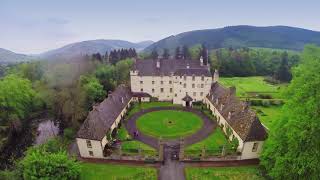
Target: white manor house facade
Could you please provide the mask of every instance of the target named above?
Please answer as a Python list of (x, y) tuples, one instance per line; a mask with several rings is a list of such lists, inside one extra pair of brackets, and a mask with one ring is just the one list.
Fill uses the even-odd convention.
[(171, 101), (175, 104), (180, 104), (184, 106), (192, 106), (192, 102), (197, 101), (202, 101), (210, 91), (212, 83), (218, 80), (218, 73), (216, 72), (213, 79), (209, 69), (209, 64), (205, 65), (201, 56), (200, 61), (180, 59), (165, 59), (143, 60), (137, 60), (132, 71), (130, 71), (131, 92), (137, 92), (146, 93), (153, 97), (157, 97), (159, 101)]
[(152, 97), (156, 98), (160, 101), (170, 101), (175, 104), (180, 104), (188, 107), (192, 106), (192, 102), (203, 102), (216, 118), (218, 124), (222, 129), (231, 142), (235, 137), (239, 143), (237, 151), (241, 153), (240, 159), (249, 159), (258, 158), (262, 149), (263, 144), (267, 136), (266, 130), (259, 120), (255, 112), (250, 109), (248, 103), (241, 101), (236, 96), (236, 90), (234, 87), (228, 88), (223, 87), (219, 82), (219, 75), (216, 70), (212, 75), (209, 68), (209, 64), (203, 62), (202, 57), (200, 60), (170, 59), (136, 60), (134, 66), (130, 72), (131, 87), (121, 85), (114, 90), (103, 102), (93, 108), (79, 130), (76, 140), (81, 158), (106, 158), (103, 151), (108, 143), (107, 133), (112, 133), (121, 121), (123, 121), (125, 115), (132, 102), (143, 101), (150, 101)]

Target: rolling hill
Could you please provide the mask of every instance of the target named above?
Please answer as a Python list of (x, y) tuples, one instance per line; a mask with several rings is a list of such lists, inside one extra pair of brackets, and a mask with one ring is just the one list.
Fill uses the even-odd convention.
[(34, 59), (35, 57), (23, 54), (14, 53), (14, 52), (1, 48), (0, 49), (0, 63), (3, 63), (7, 64), (19, 62), (27, 61), (31, 59)]
[(118, 40), (106, 40), (100, 39), (102, 40), (92, 40), (73, 43), (54, 50), (51, 50), (47, 52), (40, 54), (41, 58), (50, 60), (53, 59), (68, 59), (77, 57), (81, 55), (97, 53), (98, 52), (101, 54), (105, 54), (106, 51), (109, 51), (114, 49), (129, 48), (134, 48), (138, 51), (142, 50), (146, 47), (153, 43), (152, 41), (145, 41), (137, 43), (133, 43), (128, 41)]
[(146, 48), (144, 51), (146, 52), (150, 52), (154, 49), (160, 50), (164, 48), (168, 48), (172, 53), (174, 48), (178, 46), (186, 45), (190, 47), (197, 44), (204, 44), (210, 49), (222, 48), (229, 47), (255, 47), (270, 48), (279, 49), (298, 50), (302, 50), (305, 44), (310, 43), (320, 45), (320, 32), (304, 29), (292, 27), (284, 26), (275, 26), (261, 27), (241, 25), (242, 26), (230, 26), (222, 28), (214, 29), (200, 30), (192, 31), (181, 33), (177, 35), (171, 36), (154, 43)]

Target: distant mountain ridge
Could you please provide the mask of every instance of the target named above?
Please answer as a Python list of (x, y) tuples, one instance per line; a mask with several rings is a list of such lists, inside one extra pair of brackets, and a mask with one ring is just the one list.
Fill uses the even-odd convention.
[(35, 57), (23, 54), (16, 53), (2, 48), (0, 48), (0, 63), (8, 63), (8, 64), (10, 63), (21, 62), (29, 60), (34, 58)]
[(230, 26), (222, 28), (214, 29), (198, 30), (181, 33), (173, 36), (170, 36), (154, 43), (146, 48), (144, 51), (146, 52), (150, 52), (154, 49), (161, 50), (165, 48), (169, 49), (172, 52), (178, 46), (186, 45), (190, 47), (197, 44), (204, 44), (210, 49), (224, 48), (233, 47), (235, 48), (240, 47), (253, 47), (272, 48), (279, 49), (298, 50), (302, 50), (305, 44), (311, 43), (313, 44), (320, 45), (320, 32), (299, 28), (284, 26), (275, 26), (259, 27), (253, 26), (241, 25), (239, 26)]
[(63, 47), (48, 51), (40, 54), (32, 55), (19, 54), (5, 49), (0, 48), (0, 63), (13, 63), (27, 61), (34, 59), (58, 60), (74, 59), (82, 55), (97, 53), (105, 54), (106, 51), (110, 51), (114, 49), (129, 48), (134, 48), (138, 51), (142, 50), (153, 43), (153, 41), (145, 41), (134, 43), (128, 41), (120, 40), (108, 40), (101, 39), (97, 40), (91, 40), (73, 43), (63, 46)]
[(106, 51), (110, 51), (114, 49), (129, 48), (134, 48), (138, 51), (142, 50), (153, 43), (153, 41), (144, 41), (136, 43), (128, 42), (130, 41), (118, 40), (108, 40), (101, 39), (97, 40), (91, 40), (73, 43), (62, 47), (57, 49), (51, 50), (47, 52), (40, 54), (40, 57), (46, 59), (67, 59), (77, 57), (83, 55), (97, 53), (104, 55)]

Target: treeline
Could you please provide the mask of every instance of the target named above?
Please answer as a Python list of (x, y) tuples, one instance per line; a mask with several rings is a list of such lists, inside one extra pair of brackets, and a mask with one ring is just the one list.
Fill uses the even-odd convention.
[(137, 57), (137, 53), (135, 49), (134, 48), (130, 48), (128, 49), (116, 49), (109, 52), (107, 50), (106, 53), (103, 55), (99, 54), (101, 53), (96, 53), (92, 55), (93, 58), (98, 60), (102, 62), (109, 63), (114, 65), (115, 64), (121, 60), (129, 58), (135, 58)]
[[(56, 120), (59, 125), (61, 134), (65, 134), (66, 130), (74, 134), (85, 119), (94, 104), (102, 101), (107, 95), (109, 91), (113, 91), (114, 88), (120, 84), (129, 82), (129, 71), (133, 62), (131, 59), (123, 59), (114, 64), (109, 63), (102, 61), (94, 55), (91, 56), (86, 56), (76, 61), (64, 62), (57, 62), (47, 61), (22, 63), (12, 66), (4, 71), (4, 76), (0, 80), (0, 147), (1, 157), (7, 155), (1, 151), (7, 148), (16, 148), (8, 146), (20, 146), (17, 144), (10, 144), (10, 136), (16, 133), (23, 134), (23, 126), (32, 123), (27, 121), (32, 115), (46, 111)], [(15, 158), (1, 158), (1, 167), (9, 167), (13, 165)]]
[(153, 50), (150, 55), (146, 55), (143, 57), (147, 59), (150, 58), (155, 59), (159, 57), (166, 59), (170, 58), (181, 59), (185, 59), (198, 60), (202, 57), (205, 65), (209, 61), (211, 70), (218, 69), (222, 76), (270, 76), (272, 81), (290, 82), (291, 78), (291, 68), (299, 63), (300, 59), (299, 53), (290, 51), (276, 50), (267, 49), (241, 48), (237, 49), (229, 48), (217, 49), (209, 51), (208, 50), (205, 45), (196, 45), (189, 48), (187, 46), (177, 47), (172, 55), (170, 54), (168, 49), (164, 49), (160, 52)]
[[(301, 57), (296, 53), (289, 52), (283, 51), (277, 51), (261, 49), (252, 49), (248, 48), (234, 49), (230, 48), (228, 49), (220, 49), (211, 51), (210, 56), (210, 60), (212, 69), (219, 69), (221, 75), (226, 76), (272, 76), (281, 80), (285, 80), (291, 79), (289, 74), (291, 67), (297, 65)], [(283, 75), (290, 77), (282, 78)]]

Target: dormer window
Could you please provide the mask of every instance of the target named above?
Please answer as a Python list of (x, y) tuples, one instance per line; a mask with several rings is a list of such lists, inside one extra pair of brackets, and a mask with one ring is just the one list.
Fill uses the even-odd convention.
[(193, 73), (192, 77), (192, 81), (195, 81), (195, 75)]
[(185, 76), (184, 74), (184, 80), (188, 79), (187, 78), (186, 74)]
[(220, 111), (222, 111), (224, 106), (225, 105), (221, 104), (220, 109)]
[(201, 78), (202, 81), (204, 81), (204, 75), (202, 75)]
[(259, 145), (256, 141), (253, 145), (252, 150), (252, 152), (256, 152), (258, 148), (258, 144)]

